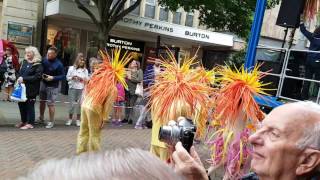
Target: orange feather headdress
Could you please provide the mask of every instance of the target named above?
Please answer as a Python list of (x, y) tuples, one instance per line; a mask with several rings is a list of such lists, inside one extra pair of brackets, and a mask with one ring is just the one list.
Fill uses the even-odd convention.
[(263, 119), (264, 115), (260, 109), (253, 96), (259, 96), (259, 94), (266, 94), (264, 87), (269, 84), (264, 84), (260, 81), (263, 76), (258, 70), (261, 65), (257, 65), (252, 71), (245, 70), (243, 66), (240, 70), (235, 67), (233, 71), (229, 66), (221, 67), (219, 73), (221, 76), (220, 80), (221, 88), (216, 98), (213, 116), (216, 123), (218, 122), (218, 128), (213, 130), (207, 137), (209, 137), (207, 142), (212, 151), (211, 159), (213, 167), (218, 167), (222, 165), (225, 167), (225, 179), (237, 179), (242, 176), (248, 163), (248, 158), (251, 151), (248, 141), (249, 135), (255, 131), (255, 127), (258, 122)]
[[(121, 49), (114, 49), (111, 58), (107, 53), (100, 51), (101, 57), (102, 55), (103, 60), (102, 64), (100, 64), (99, 68), (94, 72), (91, 78), (86, 87), (85, 93), (85, 97), (89, 97), (92, 98), (92, 104), (95, 105), (103, 104), (104, 102), (110, 94), (108, 93), (112, 92), (112, 88), (116, 90), (116, 85), (119, 81), (127, 89), (127, 85), (125, 79), (126, 73), (125, 66), (132, 60), (132, 56), (126, 52), (121, 56)], [(115, 99), (116, 97), (112, 98)]]
[(198, 117), (194, 120), (199, 132), (203, 132), (205, 130), (205, 126), (207, 119), (209, 107), (206, 105), (209, 101), (209, 95), (212, 90), (210, 86), (214, 78), (213, 70), (207, 73), (203, 70), (205, 69), (197, 70), (192, 69), (191, 67), (195, 62), (196, 57), (188, 58), (184, 59), (181, 65), (177, 63), (177, 61), (172, 53), (168, 52), (169, 59), (163, 59), (160, 63), (164, 70), (156, 77), (155, 82), (150, 88), (150, 96), (149, 103), (153, 116), (157, 118), (162, 125), (166, 124), (171, 120), (176, 120), (180, 116), (184, 116), (190, 118)]

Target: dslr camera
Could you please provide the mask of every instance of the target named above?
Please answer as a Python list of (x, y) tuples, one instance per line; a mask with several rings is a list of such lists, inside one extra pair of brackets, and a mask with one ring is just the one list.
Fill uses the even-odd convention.
[(178, 125), (175, 121), (170, 121), (168, 126), (164, 126), (160, 127), (159, 134), (159, 140), (173, 146), (177, 145), (175, 144), (180, 141), (185, 149), (189, 152), (190, 152), (190, 148), (192, 147), (195, 133), (196, 131), (196, 127), (191, 119), (188, 119), (184, 117), (179, 117), (177, 121)]

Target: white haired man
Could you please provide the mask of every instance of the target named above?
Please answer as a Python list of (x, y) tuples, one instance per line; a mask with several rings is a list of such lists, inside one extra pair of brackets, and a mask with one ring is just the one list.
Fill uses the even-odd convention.
[(251, 167), (258, 177), (259, 180), (282, 180), (315, 179), (320, 179), (319, 175), (320, 159), (320, 107), (318, 104), (311, 102), (299, 102), (295, 103), (286, 104), (275, 109), (269, 113), (263, 121), (260, 128), (257, 132), (250, 136), (249, 140), (253, 147), (253, 152), (252, 156)]
[[(244, 180), (319, 180), (320, 156), (320, 107), (318, 104), (311, 102), (298, 102), (294, 103), (291, 103), (280, 106), (269, 113), (263, 121), (260, 128), (254, 134), (250, 136), (249, 140), (253, 147), (253, 151), (251, 165), (251, 169), (256, 174), (251, 174), (242, 178)], [(179, 173), (187, 177), (198, 177), (195, 179), (206, 179), (203, 166), (191, 155), (191, 156), (182, 148), (177, 148), (173, 155), (175, 166)], [(187, 178), (191, 180), (196, 178)]]

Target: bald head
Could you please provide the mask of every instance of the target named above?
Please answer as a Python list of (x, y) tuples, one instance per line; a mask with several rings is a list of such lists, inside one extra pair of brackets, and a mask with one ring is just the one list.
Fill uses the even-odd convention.
[(263, 121), (261, 128), (249, 137), (249, 141), (253, 146), (253, 153), (251, 167), (258, 175), (262, 179), (297, 179), (297, 177), (313, 172), (320, 164), (320, 143), (320, 106), (312, 102), (299, 102), (282, 105), (270, 112)]
[[(320, 105), (309, 101), (304, 101), (306, 102), (301, 102), (289, 103), (281, 106), (275, 109), (269, 114), (272, 118), (277, 117), (282, 121), (281, 124), (283, 129), (293, 138), (297, 138), (297, 144), (299, 148), (303, 148), (312, 144), (313, 145), (319, 142), (313, 142), (320, 138), (320, 128), (319, 130), (320, 122)], [(320, 149), (320, 144), (315, 146)]]

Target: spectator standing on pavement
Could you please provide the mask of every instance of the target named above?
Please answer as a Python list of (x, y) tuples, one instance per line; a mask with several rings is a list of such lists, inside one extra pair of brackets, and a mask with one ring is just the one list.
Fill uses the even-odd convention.
[(160, 59), (151, 59), (152, 62), (154, 62), (154, 64), (149, 64), (147, 67), (143, 76), (143, 83), (146, 88), (144, 88), (144, 91), (143, 98), (140, 102), (140, 114), (135, 126), (135, 129), (142, 129), (147, 128), (147, 126), (148, 124), (150, 128), (150, 124), (152, 124), (151, 115), (148, 107), (146, 106), (148, 101), (149, 93), (146, 89), (147, 88), (153, 84), (157, 75), (161, 72)]
[(0, 63), (0, 93), (2, 90), (2, 86), (4, 83), (5, 78), (4, 80), (4, 74), (7, 70), (6, 64), (4, 60), (4, 58)]
[(4, 84), (6, 96), (7, 97), (3, 100), (10, 101), (10, 97), (12, 93), (14, 85), (16, 81), (16, 73), (18, 69), (19, 71), (19, 64), (18, 62), (14, 60), (14, 57), (12, 53), (13, 52), (13, 48), (9, 46), (5, 48), (5, 51), (4, 60), (3, 60), (6, 66), (6, 71), (4, 74)]
[(57, 60), (57, 49), (54, 47), (50, 47), (47, 53), (47, 57), (42, 61), (43, 71), (42, 79), (40, 86), (40, 113), (39, 122), (43, 122), (44, 120), (44, 115), (47, 104), (49, 111), (49, 120), (46, 126), (46, 128), (51, 128), (54, 126), (55, 106), (55, 102), (58, 96), (59, 92), (59, 82), (65, 78), (65, 74), (63, 65), (62, 64), (58, 58)]
[(114, 104), (114, 109), (112, 123), (113, 126), (121, 126), (121, 121), (122, 111), (124, 107), (125, 103), (125, 91), (123, 85), (121, 83), (117, 83), (117, 90), (118, 96), (117, 94), (116, 102)]
[[(303, 22), (300, 25), (300, 29), (302, 33), (310, 42), (309, 50), (312, 51), (319, 51), (319, 53), (312, 52), (308, 53), (307, 58), (305, 65), (305, 78), (309, 79), (313, 79), (313, 76), (315, 76), (315, 80), (320, 80), (320, 27), (316, 28), (314, 32), (312, 33), (307, 30)], [(305, 81), (303, 82), (302, 95), (302, 100), (306, 100), (309, 99), (309, 89), (310, 83), (309, 81)]]
[(156, 58), (150, 58), (151, 63), (149, 64), (148, 64), (143, 77), (144, 85), (147, 87), (151, 86), (154, 82), (155, 81), (155, 77), (160, 73), (162, 69), (161, 70), (160, 61), (161, 63), (160, 59)]
[(21, 118), (21, 122), (16, 125), (16, 127), (24, 130), (33, 128), (35, 119), (35, 110), (34, 108), (36, 96), (39, 94), (40, 83), (43, 69), (41, 63), (41, 56), (37, 48), (35, 47), (30, 46), (25, 49), (25, 58), (22, 63), (22, 65), (19, 72), (19, 77), (17, 80), (18, 83), (24, 83), (26, 87), (26, 91), (27, 101), (25, 102), (19, 102), (18, 104), (20, 112)]
[(72, 124), (73, 118), (73, 114), (76, 113), (76, 125), (80, 127), (80, 100), (82, 96), (82, 92), (84, 88), (86, 83), (89, 79), (88, 71), (86, 67), (86, 61), (84, 58), (82, 53), (79, 53), (75, 61), (74, 65), (69, 67), (66, 77), (69, 85), (69, 89), (68, 93), (70, 106), (69, 111), (69, 118), (66, 122), (65, 125), (69, 126)]
[(141, 69), (140, 68), (140, 64), (138, 61), (134, 60), (129, 64), (129, 67), (127, 73), (127, 81), (126, 81), (128, 85), (128, 91), (126, 94), (126, 101), (127, 99), (126, 107), (127, 105), (126, 112), (126, 117), (124, 121), (122, 122), (128, 122), (128, 124), (132, 124), (133, 120), (133, 109), (136, 103), (138, 97), (135, 93), (137, 86), (140, 83), (142, 83), (143, 77), (143, 73)]
[(144, 89), (143, 97), (138, 97), (142, 99), (140, 101), (139, 99), (138, 105), (140, 110), (140, 114), (138, 119), (135, 125), (135, 129), (145, 129), (148, 127), (145, 124), (146, 121), (145, 120), (146, 118), (151, 119), (151, 115), (149, 111), (147, 106), (148, 98), (148, 92), (145, 90)]

